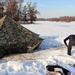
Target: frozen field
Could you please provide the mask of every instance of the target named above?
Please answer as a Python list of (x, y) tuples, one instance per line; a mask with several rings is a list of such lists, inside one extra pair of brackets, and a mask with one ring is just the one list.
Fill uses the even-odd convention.
[[(72, 72), (73, 75), (75, 75), (75, 65), (74, 67), (75, 63), (75, 50), (74, 46), (72, 50), (72, 54), (71, 56), (67, 55), (67, 49), (63, 42), (64, 38), (71, 34), (75, 34), (75, 22), (68, 23), (64, 22), (53, 22), (41, 21), (43, 22), (39, 21), (41, 22), (37, 22), (34, 24), (30, 24), (26, 25), (22, 24), (23, 26), (32, 31), (40, 35), (39, 37), (43, 38), (43, 41), (40, 45), (38, 49), (34, 51), (34, 53), (27, 54), (23, 54), (19, 55), (19, 57), (15, 55), (12, 57), (8, 57), (8, 59), (11, 59), (9, 60), (5, 60), (6, 58), (5, 56), (3, 59), (4, 61), (1, 60), (0, 63), (0, 75), (45, 75), (46, 71), (46, 65), (51, 64), (57, 64), (64, 67), (65, 68)], [(17, 60), (18, 58), (22, 60)]]

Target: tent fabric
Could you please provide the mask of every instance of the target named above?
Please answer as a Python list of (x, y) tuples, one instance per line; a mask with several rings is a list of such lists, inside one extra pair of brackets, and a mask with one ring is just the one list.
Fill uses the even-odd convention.
[(8, 54), (17, 53), (22, 53), (33, 52), (34, 49), (39, 46), (39, 45), (42, 41), (41, 37), (40, 39), (39, 36), (39, 35), (33, 32), (22, 26), (9, 17), (8, 16), (4, 16), (0, 21), (0, 57), (1, 59), (4, 55)]

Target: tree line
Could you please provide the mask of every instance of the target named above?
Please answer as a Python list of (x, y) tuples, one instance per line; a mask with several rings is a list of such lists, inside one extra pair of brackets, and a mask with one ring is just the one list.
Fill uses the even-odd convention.
[(67, 22), (75, 21), (75, 16), (62, 16), (64, 17), (54, 18), (50, 18), (49, 21), (56, 21)]
[(24, 1), (22, 0), (0, 0), (0, 18), (1, 18), (6, 15), (12, 18), (16, 21), (23, 21), (25, 23), (33, 23), (33, 21), (36, 21), (37, 17), (36, 15), (39, 13), (37, 9), (36, 10), (37, 4), (35, 3), (29, 2), (24, 5), (23, 4)]
[(54, 17), (56, 18), (47, 18), (49, 19), (42, 18), (38, 18), (37, 21), (57, 21), (58, 22), (59, 21), (64, 22), (68, 22), (75, 21), (75, 16), (62, 16), (58, 18)]

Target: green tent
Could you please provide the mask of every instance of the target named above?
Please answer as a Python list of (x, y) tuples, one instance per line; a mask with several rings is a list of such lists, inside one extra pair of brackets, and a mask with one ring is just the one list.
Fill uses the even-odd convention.
[(7, 54), (20, 53), (24, 53), (33, 52), (34, 49), (37, 48), (42, 41), (42, 39), (38, 37), (40, 36), (31, 31), (22, 26), (9, 17), (8, 16), (4, 16), (0, 21), (0, 58), (1, 58)]

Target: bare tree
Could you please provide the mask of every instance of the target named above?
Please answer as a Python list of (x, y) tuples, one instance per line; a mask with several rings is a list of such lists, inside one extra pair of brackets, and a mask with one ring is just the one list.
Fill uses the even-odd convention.
[(27, 22), (28, 24), (28, 17), (27, 6), (25, 5), (23, 9), (23, 19), (24, 23)]
[(24, 0), (17, 0), (18, 2), (18, 10), (17, 15), (18, 13), (19, 20), (21, 20), (22, 14), (22, 4)]
[(28, 16), (30, 20), (30, 21), (32, 24), (34, 20), (35, 21), (37, 19), (36, 14), (40, 13), (36, 10), (36, 3), (28, 2), (27, 4), (28, 12)]
[(15, 0), (11, 0), (7, 3), (6, 8), (6, 14), (11, 17), (14, 18), (16, 14), (18, 7), (17, 3), (19, 3)]

